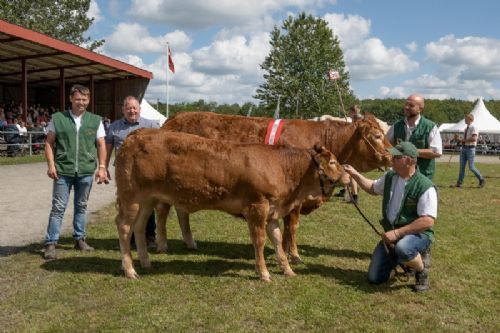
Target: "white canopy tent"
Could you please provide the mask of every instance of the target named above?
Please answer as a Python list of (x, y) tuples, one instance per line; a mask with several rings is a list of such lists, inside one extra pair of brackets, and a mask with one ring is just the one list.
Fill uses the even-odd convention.
[[(478, 128), (480, 137), (486, 140), (486, 137), (491, 142), (495, 142), (500, 143), (500, 121), (493, 116), (487, 109), (484, 104), (483, 99), (479, 98), (471, 112), (474, 116), (474, 120), (473, 124)], [(444, 123), (439, 128), (443, 139), (443, 143), (450, 141), (454, 134), (459, 133), (459, 134), (463, 133), (466, 127), (465, 119), (453, 124)]]
[(159, 122), (160, 126), (165, 122), (167, 118), (155, 109), (149, 104), (145, 98), (144, 97), (140, 105), (141, 109), (141, 117), (146, 118), (144, 119), (156, 120)]

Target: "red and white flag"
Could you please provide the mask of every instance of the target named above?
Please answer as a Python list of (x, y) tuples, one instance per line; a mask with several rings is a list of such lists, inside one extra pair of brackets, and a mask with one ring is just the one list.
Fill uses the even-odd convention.
[(327, 74), (327, 78), (330, 80), (336, 80), (340, 79), (340, 73), (338, 71), (334, 70), (330, 70)]
[(175, 69), (171, 53), (170, 47), (168, 47), (168, 64), (169, 68), (173, 74), (174, 72), (175, 74)]

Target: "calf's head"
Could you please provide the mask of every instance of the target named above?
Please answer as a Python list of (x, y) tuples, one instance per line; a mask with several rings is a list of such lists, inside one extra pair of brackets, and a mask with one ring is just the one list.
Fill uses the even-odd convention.
[(322, 181), (327, 181), (334, 185), (339, 183), (344, 184), (349, 184), (349, 176), (344, 170), (342, 166), (338, 161), (335, 155), (323, 146), (316, 144), (314, 148), (313, 157), (317, 165), (318, 169), (318, 173)]

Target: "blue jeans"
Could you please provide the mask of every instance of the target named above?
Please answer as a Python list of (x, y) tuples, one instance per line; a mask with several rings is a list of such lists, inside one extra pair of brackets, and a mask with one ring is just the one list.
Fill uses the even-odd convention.
[(460, 155), (460, 165), (459, 176), (457, 182), (460, 186), (463, 182), (465, 174), (465, 167), (468, 160), (468, 162), (470, 171), (478, 178), (478, 180), (484, 179), (483, 178), (479, 171), (475, 166), (474, 164), (475, 152), (475, 147), (471, 147), (463, 146)]
[(93, 175), (87, 176), (72, 177), (68, 176), (59, 176), (59, 180), (54, 180), (53, 184), (52, 203), (52, 208), (50, 213), (46, 236), (45, 240), (45, 244), (54, 244), (58, 242), (60, 234), (60, 229), (63, 222), (64, 215), (68, 202), (71, 189), (74, 187), (74, 204), (73, 227), (73, 238), (76, 240), (85, 239), (86, 212), (87, 204), (93, 181)]
[(402, 238), (395, 244), (393, 257), (387, 253), (381, 240), (374, 249), (368, 271), (368, 279), (371, 283), (378, 284), (383, 283), (389, 280), (391, 271), (399, 264), (409, 261), (415, 258), (418, 253), (423, 253), (431, 245), (431, 241), (427, 235), (420, 233), (422, 234), (413, 234), (407, 235)]

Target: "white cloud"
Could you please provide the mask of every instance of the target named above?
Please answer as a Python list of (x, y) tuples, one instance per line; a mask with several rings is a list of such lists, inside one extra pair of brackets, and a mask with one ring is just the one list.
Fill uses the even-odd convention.
[(102, 17), (100, 9), (96, 0), (92, 0), (90, 3), (89, 9), (87, 13), (87, 17), (92, 18), (94, 18), (93, 24), (94, 22), (94, 24), (102, 20)]
[(415, 52), (417, 50), (417, 46), (418, 47), (416, 42), (415, 41), (411, 41), (413, 42), (406, 44), (406, 46), (411, 52)]
[(370, 80), (389, 75), (400, 74), (412, 71), (418, 68), (418, 63), (411, 60), (400, 48), (387, 48), (379, 38), (369, 38), (371, 26), (371, 21), (358, 15), (349, 15), (333, 13), (329, 13), (324, 16), (324, 20), (327, 21), (334, 34), (339, 38), (344, 55), (345, 61), (352, 80)]
[(158, 53), (165, 52), (167, 40), (170, 43), (171, 47), (179, 51), (185, 50), (191, 45), (191, 39), (185, 32), (177, 30), (173, 32), (160, 36), (155, 37), (151, 36), (147, 28), (139, 24), (135, 23), (131, 24), (127, 23), (119, 23), (114, 32), (106, 38), (105, 50), (112, 53)]
[(371, 25), (371, 21), (364, 18), (358, 15), (349, 15), (330, 13), (325, 15), (323, 19), (326, 21), (333, 32), (339, 39), (343, 48), (348, 48), (354, 46), (368, 37), (370, 32)]
[(230, 39), (214, 41), (210, 46), (205, 47), (193, 52), (194, 63), (193, 67), (197, 70), (210, 74), (219, 75), (226, 75), (232, 73), (241, 76), (250, 76), (254, 79), (262, 76), (260, 69), (260, 65), (264, 60), (270, 49), (269, 42), (269, 37), (267, 33), (261, 33), (248, 40), (242, 36), (235, 36)]
[[(408, 94), (405, 88), (403, 87), (398, 86), (396, 87), (390, 88), (386, 86), (382, 86), (379, 88), (379, 92), (382, 98), (404, 98), (408, 96)], [(379, 97), (374, 97), (377, 98)]]
[(427, 98), (438, 99), (456, 98), (458, 97), (473, 100), (479, 96), (495, 98), (500, 98), (500, 89), (496, 88), (492, 82), (484, 80), (461, 80), (458, 76), (448, 77), (443, 79), (430, 74), (424, 74), (413, 80), (407, 80), (403, 83), (403, 87), (399, 86), (390, 88), (385, 86), (380, 88), (380, 93), (385, 97), (406, 97), (410, 92), (417, 91)]
[(327, 4), (335, 4), (336, 0), (264, 0), (258, 1), (236, 0), (186, 0), (182, 1), (172, 0), (132, 0), (132, 4), (130, 12), (143, 19), (160, 23), (166, 23), (184, 28), (199, 28), (213, 26), (243, 25), (270, 12), (277, 11), (290, 7), (301, 9), (312, 9), (321, 7)]
[(370, 38), (354, 48), (349, 49), (345, 51), (345, 58), (352, 80), (367, 80), (380, 78), (384, 76), (405, 73), (412, 71), (418, 68), (418, 63), (412, 60), (398, 48), (386, 48), (380, 39), (374, 38)]
[(500, 40), (491, 38), (473, 37), (456, 38), (454, 35), (447, 35), (436, 42), (432, 42), (426, 45), (426, 51), (429, 59), (436, 62), (444, 67), (444, 70), (450, 70), (459, 71), (459, 78), (466, 80), (500, 80)]

